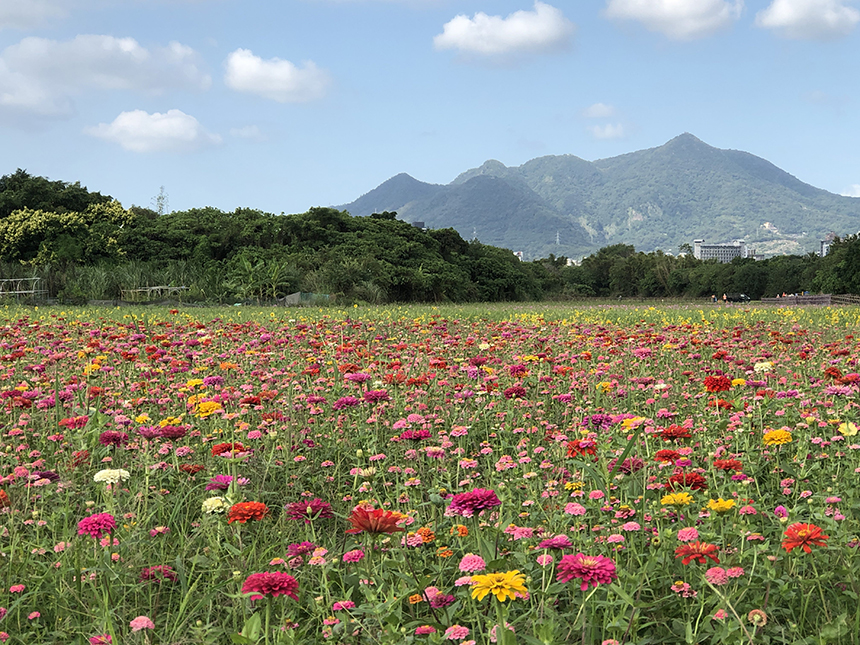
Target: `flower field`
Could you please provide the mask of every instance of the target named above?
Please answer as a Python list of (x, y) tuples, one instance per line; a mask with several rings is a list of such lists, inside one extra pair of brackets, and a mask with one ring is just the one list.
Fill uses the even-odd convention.
[(36, 644), (402, 643), (645, 644), (711, 643), (860, 644), (860, 421), (859, 310), (604, 306), (580, 308), (538, 305), (321, 310), (5, 308), (0, 319), (0, 642)]

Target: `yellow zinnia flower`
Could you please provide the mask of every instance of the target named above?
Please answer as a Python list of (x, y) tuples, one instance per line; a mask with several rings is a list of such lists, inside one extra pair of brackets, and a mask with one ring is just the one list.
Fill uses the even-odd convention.
[(781, 445), (789, 443), (792, 441), (792, 435), (787, 431), (783, 429), (777, 429), (766, 432), (763, 438), (765, 445), (770, 446)]
[(680, 492), (678, 493), (670, 493), (662, 497), (661, 504), (665, 506), (677, 506), (679, 507), (689, 505), (693, 500), (693, 496), (686, 492)]
[(708, 502), (707, 507), (708, 509), (720, 514), (730, 511), (737, 503), (733, 500), (725, 500), (721, 497), (716, 500), (712, 499)]
[(839, 425), (837, 429), (839, 433), (843, 435), (843, 436), (852, 437), (858, 434), (858, 427), (854, 423), (850, 422), (844, 422)]
[(489, 593), (495, 595), (499, 602), (504, 602), (507, 598), (514, 599), (517, 592), (523, 595), (527, 593), (524, 576), (517, 570), (493, 573), (483, 575), (472, 575), (472, 597), (480, 601)]
[(207, 417), (217, 412), (223, 411), (221, 404), (215, 401), (203, 401), (197, 407), (197, 416), (201, 418)]

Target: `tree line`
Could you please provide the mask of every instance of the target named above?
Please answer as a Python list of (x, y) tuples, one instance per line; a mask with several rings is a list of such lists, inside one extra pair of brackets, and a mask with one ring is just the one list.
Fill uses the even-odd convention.
[(620, 244), (603, 248), (571, 267), (563, 256), (521, 263), (510, 251), (464, 239), (454, 229), (423, 230), (396, 219), (396, 213), (384, 212), (358, 218), (332, 208), (313, 208), (303, 214), (277, 215), (243, 207), (229, 213), (210, 207), (163, 213), (137, 206), (126, 209), (114, 199), (73, 183), (38, 178), (21, 169), (0, 179), (0, 278), (39, 276), (50, 295), (66, 302), (120, 298), (122, 290), (161, 285), (189, 287), (184, 297), (205, 302), (272, 301), (297, 291), (336, 295), (341, 302), (472, 302), (604, 297), (704, 297), (725, 292), (744, 292), (754, 299), (783, 292), (860, 293), (860, 240), (856, 235), (835, 241), (828, 256), (781, 256), (762, 261), (739, 258), (728, 264), (697, 260), (690, 255), (637, 252), (633, 246)]

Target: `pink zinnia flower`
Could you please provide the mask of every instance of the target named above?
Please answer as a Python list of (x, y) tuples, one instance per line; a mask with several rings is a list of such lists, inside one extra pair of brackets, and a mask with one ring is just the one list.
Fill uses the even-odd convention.
[(705, 576), (708, 582), (718, 586), (726, 584), (729, 582), (729, 578), (725, 570), (721, 567), (711, 567), (705, 572)]
[(568, 536), (563, 533), (552, 538), (546, 539), (540, 542), (537, 547), (539, 549), (558, 549), (560, 550), (574, 547)]
[(452, 516), (457, 515), (465, 517), (471, 517), (484, 511), (502, 505), (494, 490), (479, 488), (467, 492), (456, 494), (453, 496), (449, 505), (445, 512), (445, 516)]
[(112, 637), (108, 634), (104, 634), (100, 635), (94, 636), (88, 639), (90, 645), (110, 645), (112, 642)]
[(685, 528), (679, 530), (677, 534), (677, 539), (682, 542), (688, 542), (697, 540), (699, 536), (697, 529), (691, 527)]
[(415, 635), (427, 635), (431, 634), (436, 633), (437, 630), (433, 627), (429, 625), (424, 625), (416, 628), (415, 631)]
[(148, 617), (144, 616), (139, 616), (129, 622), (133, 633), (145, 629), (154, 629), (155, 625)]
[(12, 593), (19, 593), (23, 592), (26, 588), (26, 586), (22, 584), (16, 584), (18, 585), (13, 585), (9, 588), (9, 592)]
[(78, 524), (78, 535), (89, 535), (96, 539), (100, 539), (103, 533), (108, 535), (116, 526), (116, 522), (114, 517), (108, 513), (101, 513), (92, 515), (81, 520)]
[(595, 587), (599, 584), (608, 584), (617, 578), (616, 567), (612, 560), (601, 555), (587, 556), (581, 553), (574, 555), (564, 555), (558, 565), (557, 581), (565, 583), (577, 579), (582, 580), (580, 587), (582, 591), (587, 590), (590, 585)]
[(280, 595), (286, 595), (295, 600), (298, 600), (298, 583), (294, 577), (286, 573), (280, 572), (265, 572), (252, 574), (246, 578), (241, 591), (243, 594), (252, 593), (251, 600), (253, 601), (261, 599), (266, 596), (276, 597)]
[(449, 640), (456, 640), (461, 641), (468, 637), (469, 633), (469, 629), (465, 627), (458, 624), (455, 624), (447, 629), (445, 632), (444, 637)]
[(365, 556), (364, 552), (360, 549), (356, 549), (344, 553), (343, 557), (343, 561), (349, 563), (355, 563), (361, 561)]
[(744, 575), (745, 571), (742, 567), (732, 567), (728, 569), (727, 568), (726, 573), (729, 578), (738, 578)]
[(564, 509), (564, 513), (575, 516), (581, 516), (586, 514), (586, 508), (582, 505), (578, 503), (568, 503)]
[(470, 553), (467, 553), (461, 560), (459, 564), (459, 570), (463, 572), (472, 573), (481, 571), (486, 568), (486, 564), (484, 560), (481, 556)]

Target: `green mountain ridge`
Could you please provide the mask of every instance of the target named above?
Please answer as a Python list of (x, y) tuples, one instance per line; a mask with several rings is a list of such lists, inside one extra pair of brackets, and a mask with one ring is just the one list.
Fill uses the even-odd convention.
[(632, 244), (639, 250), (676, 252), (680, 245), (701, 237), (713, 243), (727, 243), (740, 238), (767, 255), (788, 252), (803, 254), (818, 248), (818, 241), (832, 232), (842, 236), (860, 231), (860, 199), (836, 195), (805, 183), (769, 162), (747, 152), (714, 148), (687, 132), (658, 147), (591, 162), (572, 155), (543, 156), (511, 168), (493, 159), (460, 174), (448, 185), (426, 184), (401, 173), (352, 203), (339, 207), (355, 215), (366, 215), (383, 210), (395, 211), (406, 221), (422, 221), (433, 228), (453, 227), (468, 240), (475, 234), (482, 242), (524, 251), (528, 258), (556, 255), (578, 256), (615, 243)]

